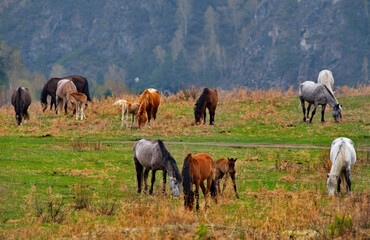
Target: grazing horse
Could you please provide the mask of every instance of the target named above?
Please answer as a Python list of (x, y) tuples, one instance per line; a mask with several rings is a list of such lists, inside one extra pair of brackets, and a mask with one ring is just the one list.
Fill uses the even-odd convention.
[(22, 117), (26, 118), (24, 119), (29, 119), (29, 115), (27, 110), (31, 103), (31, 98), (28, 89), (23, 87), (19, 87), (19, 88), (13, 91), (11, 98), (11, 103), (14, 107), (16, 120), (17, 120), (17, 124), (18, 126), (22, 124)]
[(56, 115), (57, 114), (62, 111), (62, 108), (64, 105), (65, 115), (67, 114), (67, 109), (69, 104), (71, 104), (72, 99), (71, 95), (73, 92), (77, 92), (77, 88), (76, 87), (72, 81), (68, 79), (63, 79), (58, 82), (56, 93), (57, 101)]
[(333, 94), (334, 92), (333, 93), (334, 84), (334, 80), (332, 72), (329, 70), (324, 70), (320, 71), (317, 82), (318, 83), (325, 85)]
[(314, 108), (312, 112), (311, 117), (309, 120), (309, 123), (312, 123), (313, 116), (315, 115), (317, 106), (322, 104), (322, 117), (320, 121), (325, 122), (324, 118), (324, 114), (325, 110), (327, 104), (329, 104), (332, 109), (332, 115), (337, 123), (342, 117), (342, 109), (337, 100), (329, 89), (325, 85), (312, 82), (313, 81), (305, 81), (300, 85), (299, 90), (299, 96), (304, 116), (303, 121), (306, 122), (305, 107), (305, 100), (309, 103), (307, 111), (307, 118), (309, 118), (309, 113), (311, 105), (314, 104)]
[(86, 109), (88, 105), (87, 102), (87, 97), (85, 94), (77, 92), (72, 92), (71, 95), (72, 98), (71, 103), (72, 105), (76, 105), (76, 109), (75, 107), (76, 113), (76, 120), (78, 120), (79, 116), (79, 112), (81, 115), (81, 120), (86, 119), (85, 115), (84, 114), (84, 109)]
[(144, 191), (147, 192), (147, 178), (150, 170), (152, 170), (152, 174), (151, 185), (149, 192), (151, 196), (153, 192), (153, 187), (155, 180), (155, 174), (157, 170), (163, 170), (163, 184), (162, 191), (165, 192), (166, 176), (168, 172), (170, 184), (170, 188), (172, 191), (174, 196), (177, 197), (180, 195), (180, 186), (182, 179), (178, 168), (175, 160), (169, 152), (164, 143), (160, 140), (154, 141), (147, 139), (141, 139), (134, 144), (133, 151), (133, 155), (137, 177), (138, 189), (138, 193), (140, 194), (142, 189), (143, 171), (145, 167), (144, 176)]
[(83, 77), (79, 75), (72, 75), (67, 77), (59, 78), (52, 78), (47, 81), (44, 86), (41, 93), (40, 99), (43, 112), (47, 109), (47, 103), (48, 105), (47, 98), (49, 94), (51, 97), (50, 110), (52, 110), (52, 106), (55, 105), (55, 111), (57, 107), (56, 102), (56, 95), (57, 85), (60, 80), (65, 79), (70, 79), (74, 83), (76, 87), (78, 92), (84, 93), (87, 97), (87, 101), (91, 101), (90, 94), (89, 95), (88, 81)]
[[(183, 185), (184, 197), (184, 203), (185, 209), (193, 210), (194, 198), (194, 194), (196, 198), (196, 210), (199, 211), (199, 187), (201, 187), (203, 194), (205, 198), (205, 208), (209, 207), (208, 206), (207, 199), (209, 191), (217, 203), (216, 197), (217, 193), (214, 177), (214, 164), (213, 160), (209, 154), (203, 153), (194, 155), (190, 154), (185, 158), (183, 165), (182, 172)], [(207, 180), (207, 188), (205, 188), (204, 181)], [(193, 183), (196, 188), (193, 193)]]
[(194, 108), (195, 122), (196, 125), (199, 125), (201, 121), (201, 118), (204, 117), (204, 125), (206, 121), (206, 108), (208, 108), (210, 117), (210, 125), (214, 125), (214, 121), (216, 106), (217, 108), (218, 98), (218, 93), (216, 89), (204, 88), (203, 92), (197, 101)]
[(351, 172), (351, 168), (356, 161), (356, 153), (354, 147), (353, 140), (343, 137), (341, 137), (336, 139), (331, 143), (330, 158), (332, 165), (330, 173), (327, 176), (327, 186), (329, 195), (333, 196), (336, 184), (338, 184), (337, 189), (339, 196), (340, 192), (340, 184), (345, 180), (347, 184), (346, 186), (347, 194), (351, 195), (351, 182), (350, 178)]
[[(150, 88), (152, 89), (146, 89), (141, 95), (139, 99), (139, 103), (140, 105), (137, 117), (138, 117), (138, 125), (139, 129), (140, 127), (145, 125), (146, 121), (148, 121), (148, 125), (150, 126), (150, 122), (151, 118), (156, 119), (156, 116), (158, 108), (160, 104), (160, 99), (158, 90), (154, 89)], [(146, 112), (147, 116), (144, 116)]]
[(220, 158), (216, 160), (215, 165), (215, 179), (218, 192), (221, 193), (220, 186), (220, 182), (224, 175), (226, 175), (222, 191), (223, 192), (226, 186), (228, 176), (229, 174), (231, 178), (233, 183), (233, 187), (236, 195), (236, 198), (239, 198), (237, 191), (235, 180), (235, 174), (236, 172), (235, 167), (235, 163), (237, 159), (238, 158), (226, 158), (228, 159), (222, 158)]
[(122, 105), (122, 112), (121, 127), (122, 130), (123, 126), (123, 125), (125, 114), (127, 114), (126, 117), (126, 128), (129, 128), (128, 123), (129, 114), (131, 114), (132, 115), (131, 120), (131, 124), (130, 128), (132, 128), (134, 124), (133, 124), (135, 120), (135, 115), (136, 117), (136, 124), (137, 122), (137, 116), (139, 109), (140, 105), (137, 103), (131, 103), (125, 100), (118, 100), (112, 105)]

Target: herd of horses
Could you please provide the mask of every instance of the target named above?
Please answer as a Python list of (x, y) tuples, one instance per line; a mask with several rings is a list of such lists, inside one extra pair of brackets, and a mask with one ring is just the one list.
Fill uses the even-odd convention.
[[(224, 190), (228, 176), (231, 177), (236, 198), (239, 198), (235, 181), (235, 168), (236, 158), (220, 158), (214, 162), (211, 156), (205, 153), (194, 154), (188, 154), (184, 160), (181, 175), (174, 159), (161, 139), (154, 141), (147, 139), (141, 139), (133, 146), (133, 155), (137, 177), (138, 193), (147, 192), (147, 180), (150, 169), (152, 173), (151, 186), (148, 194), (153, 194), (153, 185), (155, 181), (155, 171), (163, 170), (163, 192), (165, 189), (167, 172), (169, 176), (170, 188), (176, 198), (180, 195), (180, 187), (182, 183), (184, 195), (184, 205), (186, 209), (193, 210), (194, 199), (196, 199), (196, 209), (199, 210), (199, 186), (202, 190), (206, 203), (206, 208), (208, 204), (207, 197), (210, 192), (212, 197), (217, 202), (217, 193), (221, 193), (220, 180), (225, 176)], [(91, 101), (88, 86), (88, 81), (83, 77), (76, 74), (62, 78), (52, 78), (44, 85), (40, 99), (43, 112), (48, 108), (47, 96), (51, 96), (50, 110), (54, 107), (57, 114), (62, 112), (63, 106), (65, 115), (71, 107), (76, 113), (76, 120), (81, 113), (81, 121), (84, 117), (84, 110), (87, 106), (87, 101)], [(338, 122), (342, 117), (342, 109), (335, 97), (333, 89), (334, 79), (330, 70), (323, 70), (319, 74), (317, 83), (310, 81), (303, 82), (299, 87), (299, 96), (303, 112), (303, 121), (311, 123), (318, 105), (322, 105), (322, 114), (321, 121), (324, 122), (324, 114), (327, 103), (331, 107), (334, 120)], [(356, 162), (356, 155), (352, 140), (343, 137), (333, 140), (330, 155), (333, 167), (328, 175), (327, 186), (329, 195), (334, 195), (335, 185), (340, 193), (340, 183), (346, 181), (347, 191), (351, 194), (351, 183), (350, 178), (351, 166)], [(155, 120), (160, 102), (160, 98), (158, 90), (150, 88), (143, 91), (137, 103), (131, 103), (125, 100), (119, 100), (112, 104), (122, 106), (121, 128), (123, 128), (124, 118), (126, 114), (126, 128), (128, 128), (128, 116), (132, 114), (131, 129), (136, 121), (137, 128), (143, 127), (146, 123), (150, 126), (151, 119)], [(206, 110), (209, 110), (209, 125), (215, 124), (215, 114), (218, 101), (218, 93), (216, 89), (205, 88), (195, 104), (194, 110), (195, 124), (206, 123)], [(31, 98), (27, 88), (20, 87), (12, 93), (11, 102), (15, 109), (17, 125), (22, 124), (22, 118), (29, 119), (28, 108), (31, 103)], [(309, 119), (309, 114), (311, 105), (315, 106)], [(304, 102), (308, 102), (307, 115)], [(141, 188), (144, 179), (144, 189)], [(203, 185), (206, 180), (208, 185)], [(193, 192), (193, 185), (196, 186)]]

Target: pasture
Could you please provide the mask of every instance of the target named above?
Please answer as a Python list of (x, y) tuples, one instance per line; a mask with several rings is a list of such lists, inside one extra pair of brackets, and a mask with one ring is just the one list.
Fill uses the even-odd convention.
[[(370, 165), (369, 158), (370, 136), (370, 87), (362, 87), (357, 89), (341, 88), (336, 90), (336, 96), (343, 109), (343, 120), (338, 124), (332, 119), (330, 106), (326, 110), (326, 123), (322, 124), (317, 116), (311, 124), (303, 123), (298, 94), (292, 90), (282, 91), (278, 89), (265, 91), (242, 89), (231, 91), (220, 91), (214, 126), (206, 125), (195, 126), (193, 109), (195, 101), (187, 92), (166, 96), (162, 93), (156, 121), (151, 122), (151, 128), (121, 130), (121, 109), (113, 104), (118, 98), (109, 98), (105, 100), (92, 100), (85, 112), (87, 119), (79, 122), (72, 116), (57, 116), (49, 110), (43, 113), (39, 102), (33, 102), (29, 108), (30, 120), (17, 128), (12, 106), (0, 107), (0, 239), (92, 238), (107, 239), (235, 239), (266, 238), (323, 239), (340, 237), (360, 239), (370, 235), (369, 185)], [(167, 145), (180, 170), (187, 153), (209, 153), (215, 159), (222, 157), (236, 158), (236, 183), (240, 199), (236, 199), (230, 178), (223, 196), (218, 196), (217, 206), (210, 198), (208, 211), (204, 211), (204, 198), (200, 192), (200, 211), (191, 213), (184, 210), (183, 194), (178, 198), (173, 198), (168, 185), (166, 187), (166, 195), (161, 194), (161, 171), (157, 172), (157, 179), (152, 196), (145, 194), (138, 195), (132, 147), (136, 141), (144, 137), (177, 143)], [(329, 147), (332, 140), (341, 136), (348, 137), (354, 141), (358, 159), (352, 169), (352, 197), (348, 196), (329, 198), (326, 185), (326, 174), (330, 169), (329, 149), (311, 147)], [(289, 145), (289, 147), (250, 147), (241, 145), (250, 143)], [(124, 95), (119, 97), (134, 103), (138, 101), (138, 95)], [(209, 145), (196, 145), (190, 143), (209, 143)]]

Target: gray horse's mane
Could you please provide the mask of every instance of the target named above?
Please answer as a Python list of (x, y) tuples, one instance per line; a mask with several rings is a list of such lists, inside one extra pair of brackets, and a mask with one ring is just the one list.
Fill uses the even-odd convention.
[(164, 162), (167, 163), (169, 161), (171, 165), (174, 170), (175, 175), (176, 179), (180, 182), (182, 181), (182, 178), (178, 168), (175, 160), (169, 152), (165, 147), (164, 144), (162, 140), (158, 140), (158, 143), (161, 150), (162, 155), (164, 159)]
[(332, 91), (330, 91), (326, 85), (322, 84), (325, 88), (327, 91), (327, 93), (328, 91), (330, 95), (335, 99), (336, 99), (333, 94)]

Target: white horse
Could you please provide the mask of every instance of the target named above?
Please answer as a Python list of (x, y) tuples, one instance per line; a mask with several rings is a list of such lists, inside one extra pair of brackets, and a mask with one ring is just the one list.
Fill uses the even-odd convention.
[(327, 176), (327, 186), (329, 195), (333, 196), (336, 184), (338, 184), (337, 189), (339, 196), (340, 192), (340, 185), (342, 181), (346, 181), (347, 185), (346, 189), (347, 193), (351, 195), (351, 182), (350, 180), (351, 168), (356, 161), (356, 153), (353, 145), (354, 145), (352, 140), (344, 137), (341, 137), (334, 140), (331, 145), (330, 158), (332, 165), (330, 173)]
[(309, 118), (309, 113), (311, 105), (314, 104), (314, 108), (311, 115), (309, 122), (312, 123), (312, 119), (315, 113), (316, 113), (316, 109), (318, 105), (322, 105), (322, 116), (321, 121), (325, 123), (324, 117), (325, 109), (327, 104), (329, 104), (332, 110), (332, 115), (337, 123), (341, 117), (342, 119), (342, 109), (337, 100), (334, 96), (332, 92), (323, 84), (315, 83), (311, 81), (305, 81), (300, 85), (299, 90), (299, 96), (304, 116), (303, 121), (306, 122), (306, 117), (305, 100), (309, 103), (307, 110), (307, 118)]
[(140, 105), (137, 103), (131, 103), (125, 100), (118, 100), (112, 105), (122, 105), (122, 115), (121, 130), (123, 127), (123, 125), (125, 114), (127, 114), (126, 117), (126, 128), (128, 128), (128, 122), (129, 114), (131, 114), (132, 115), (131, 120), (131, 127), (132, 129), (133, 125), (136, 115), (136, 126), (138, 125), (137, 120), (137, 116), (139, 109)]
[(334, 84), (334, 80), (332, 72), (329, 70), (323, 70), (319, 73), (317, 82), (322, 84), (328, 87), (329, 90), (333, 93)]

